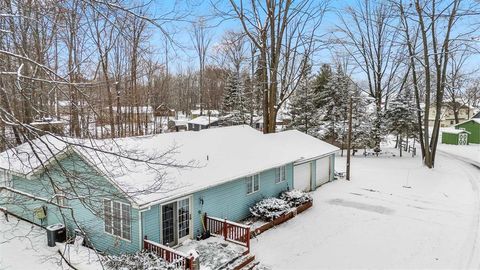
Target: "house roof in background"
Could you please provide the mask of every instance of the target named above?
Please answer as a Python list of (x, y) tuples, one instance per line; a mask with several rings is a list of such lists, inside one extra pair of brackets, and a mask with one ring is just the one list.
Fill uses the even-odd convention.
[(441, 130), (443, 131), (442, 132), (446, 133), (455, 134), (466, 133), (470, 134), (471, 133), (467, 131), (462, 129), (446, 128)]
[(206, 126), (210, 124), (218, 121), (219, 119), (218, 117), (208, 116), (199, 116), (193, 119), (188, 121), (189, 124), (196, 124)]
[(467, 120), (461, 123), (455, 125), (453, 126), (458, 126), (468, 122), (473, 121), (479, 124), (480, 124), (480, 118), (473, 118), (468, 120)]
[[(306, 160), (338, 151), (337, 147), (295, 130), (271, 134), (264, 134), (246, 125), (193, 131), (169, 133), (147, 136), (100, 140), (75, 140), (50, 136), (45, 136), (32, 141), (33, 148), (40, 154), (40, 162), (34, 155), (29, 144), (23, 144), (0, 154), (0, 167), (20, 173), (27, 174), (39, 168), (44, 163), (71, 147), (115, 183), (122, 190), (127, 193), (136, 204), (142, 207), (169, 200), (233, 180), (296, 161)], [(134, 159), (142, 159), (154, 157), (161, 158), (162, 165), (151, 165), (122, 157), (127, 154)], [(190, 161), (194, 166), (182, 169), (169, 166), (174, 163), (187, 165)], [(138, 192), (145, 190), (151, 190), (152, 186), (156, 187), (155, 192)], [(162, 155), (173, 147), (175, 151)], [(94, 152), (93, 147), (102, 150)], [(69, 146), (70, 141), (75, 144)]]

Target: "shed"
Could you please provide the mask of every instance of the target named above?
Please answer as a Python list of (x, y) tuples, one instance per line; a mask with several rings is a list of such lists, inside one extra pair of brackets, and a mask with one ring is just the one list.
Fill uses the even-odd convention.
[(480, 144), (480, 118), (473, 118), (471, 119), (466, 121), (455, 125), (455, 129), (464, 130), (469, 132), (468, 139), (468, 143)]
[(449, 128), (449, 129), (442, 130), (442, 143), (446, 144), (461, 145), (467, 145), (468, 143), (468, 139), (470, 132), (466, 131), (462, 129), (453, 129)]

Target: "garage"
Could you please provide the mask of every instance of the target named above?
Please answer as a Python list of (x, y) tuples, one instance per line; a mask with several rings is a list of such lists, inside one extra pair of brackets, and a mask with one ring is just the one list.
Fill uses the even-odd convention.
[(320, 186), (326, 183), (330, 180), (330, 159), (329, 157), (325, 157), (320, 159), (316, 160), (316, 179), (315, 184), (316, 182), (316, 187)]
[(298, 164), (294, 166), (294, 188), (298, 190), (309, 191), (311, 190), (311, 173), (310, 162), (305, 162), (307, 163)]

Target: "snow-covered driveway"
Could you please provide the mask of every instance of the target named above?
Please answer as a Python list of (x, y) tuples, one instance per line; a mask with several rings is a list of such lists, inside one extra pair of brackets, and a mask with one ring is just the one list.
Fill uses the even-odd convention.
[[(352, 161), (352, 181), (339, 180), (328, 184), (312, 193), (314, 197), (314, 206), (294, 219), (267, 232), (252, 241), (253, 252), (261, 263), (274, 269), (365, 268), (371, 269), (408, 268), (456, 268), (480, 269), (480, 237), (479, 228), (480, 203), (479, 198), (480, 170), (466, 163), (443, 155), (438, 155), (436, 169), (429, 170), (422, 166), (419, 158), (403, 157), (380, 158), (370, 157), (355, 157)], [(337, 169), (344, 172), (344, 158), (337, 158)]]

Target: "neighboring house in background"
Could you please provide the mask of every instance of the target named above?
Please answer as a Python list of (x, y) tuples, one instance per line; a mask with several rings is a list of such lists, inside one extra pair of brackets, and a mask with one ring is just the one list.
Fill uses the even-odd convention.
[(171, 131), (177, 132), (182, 131), (186, 131), (188, 126), (188, 119), (173, 119), (168, 121), (168, 129)]
[(470, 133), (470, 132), (460, 129), (456, 129), (448, 128), (442, 130), (442, 143), (446, 144), (461, 145), (467, 145), (468, 143), (468, 137)]
[(473, 118), (471, 119), (463, 122), (456, 125), (455, 124), (455, 129), (462, 130), (469, 132), (468, 137), (468, 143), (480, 144), (480, 118)]
[[(203, 109), (203, 113), (202, 116), (208, 116), (215, 117), (219, 117), (220, 114), (218, 110), (210, 109), (212, 110)], [(191, 110), (191, 114), (190, 114), (192, 119), (197, 117), (201, 116), (201, 110), (199, 109), (193, 109), (195, 110)]]
[(198, 131), (203, 129), (207, 129), (211, 127), (215, 127), (219, 125), (219, 119), (218, 117), (208, 116), (199, 116), (189, 121), (188, 122), (188, 130), (193, 131)]
[[(32, 142), (42, 161), (35, 160), (29, 144), (23, 144), (0, 154), (1, 184), (48, 200), (55, 194), (59, 195), (57, 203), (74, 209), (77, 224), (70, 217), (69, 210), (60, 210), (56, 206), (18, 194), (1, 195), (2, 205), (10, 212), (30, 221), (44, 226), (56, 223), (66, 223), (70, 236), (78, 224), (86, 234), (90, 242), (96, 249), (111, 254), (131, 253), (143, 249), (143, 238), (147, 236), (149, 240), (169, 246), (174, 246), (203, 233), (202, 218), (206, 212), (210, 216), (237, 221), (250, 216), (249, 207), (264, 198), (277, 196), (283, 191), (295, 188), (310, 190), (334, 179), (334, 156), (339, 148), (295, 130), (265, 135), (246, 125), (190, 132), (168, 133), (149, 136), (122, 138), (111, 140), (77, 141), (75, 146), (67, 144), (51, 136), (44, 136)], [(160, 173), (167, 175), (159, 184), (158, 172), (148, 165), (104, 152), (99, 155), (88, 148), (92, 143), (104, 150), (116, 152), (117, 147), (123, 151), (131, 151), (137, 155), (141, 153), (162, 153), (173, 146), (177, 147), (167, 159), (185, 163), (194, 160), (195, 167), (183, 169), (165, 166)], [(67, 183), (78, 185), (79, 197), (75, 200)], [(83, 187), (91, 181), (95, 186), (94, 190)], [(36, 215), (39, 208), (45, 210), (45, 215)], [(48, 180), (55, 179), (55, 186)], [(64, 211), (66, 219), (59, 214)], [(147, 189), (151, 192), (137, 192)], [(63, 195), (71, 199), (62, 199)], [(45, 152), (48, 147), (52, 152)]]
[[(447, 127), (454, 126), (455, 124), (455, 118), (454, 113), (452, 109), (448, 104), (444, 104), (441, 111), (440, 120), (440, 127)], [(458, 117), (459, 123), (460, 123), (469, 119), (473, 116), (474, 112), (474, 108), (471, 108), (466, 105), (461, 105), (458, 112)], [(433, 126), (436, 113), (436, 109), (435, 105), (430, 106), (429, 117), (429, 126)]]
[(64, 135), (65, 133), (65, 129), (67, 125), (67, 121), (58, 120), (54, 120), (50, 118), (46, 119), (45, 118), (40, 120), (30, 123), (30, 125), (38, 129), (43, 131), (48, 132), (59, 135)]
[[(276, 122), (276, 129), (277, 131), (284, 130), (291, 122), (291, 116), (286, 113), (280, 111), (277, 115)], [(261, 130), (263, 130), (264, 122), (263, 116), (256, 116), (253, 121), (256, 129)]]
[(155, 108), (155, 112), (154, 113), (155, 117), (174, 117), (176, 116), (176, 112), (174, 109), (170, 108), (166, 105), (165, 104), (161, 104)]

